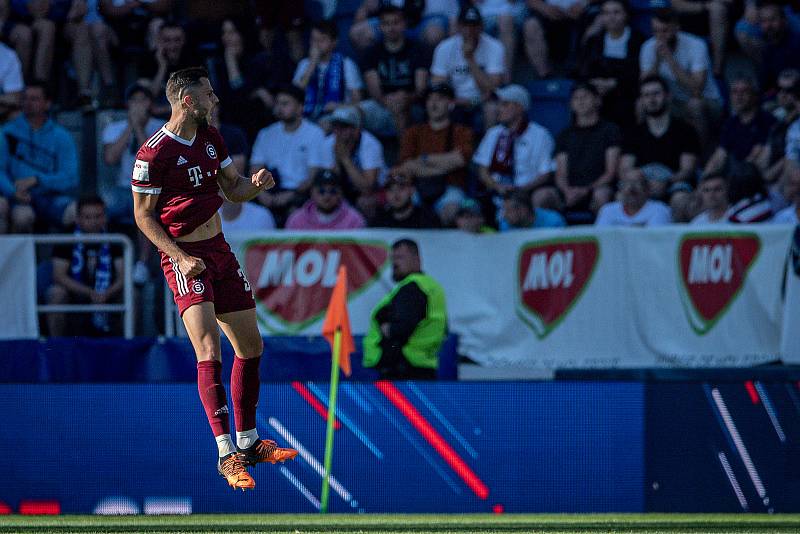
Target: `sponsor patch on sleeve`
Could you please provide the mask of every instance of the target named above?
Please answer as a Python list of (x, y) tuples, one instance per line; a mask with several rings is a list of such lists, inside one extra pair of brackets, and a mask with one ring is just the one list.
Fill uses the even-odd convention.
[(148, 183), (150, 182), (149, 171), (149, 162), (137, 159), (135, 162), (132, 177), (133, 181)]

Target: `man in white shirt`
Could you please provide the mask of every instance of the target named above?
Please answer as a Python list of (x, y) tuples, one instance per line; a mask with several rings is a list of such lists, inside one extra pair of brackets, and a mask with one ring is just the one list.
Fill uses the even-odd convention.
[(459, 14), (459, 33), (441, 42), (435, 49), (431, 68), (432, 84), (449, 83), (454, 89), (457, 107), (468, 115), (463, 121), (472, 125), (472, 118), (480, 104), (490, 98), (496, 88), (503, 82), (506, 72), (503, 45), (497, 40), (484, 33), (481, 15), (477, 7), (467, 4)]
[(709, 116), (719, 116), (721, 111), (720, 94), (711, 74), (711, 61), (707, 45), (701, 38), (679, 31), (678, 15), (669, 9), (660, 9), (655, 11), (652, 20), (653, 37), (644, 42), (640, 51), (640, 71), (642, 79), (653, 74), (661, 75), (669, 84), (676, 110), (694, 125), (702, 139), (707, 139)]
[(322, 129), (302, 116), (305, 93), (295, 86), (286, 86), (277, 90), (274, 112), (279, 121), (261, 130), (258, 134), (254, 143), (250, 159), (251, 174), (262, 168), (268, 168), (276, 178), (276, 187), (261, 193), (258, 198), (259, 202), (268, 208), (282, 215), (292, 206), (302, 203), (302, 196), (310, 187), (312, 174), (311, 169), (323, 166), (322, 147), (326, 136)]
[(321, 21), (314, 24), (310, 36), (309, 56), (300, 61), (293, 77), (293, 84), (305, 91), (303, 114), (313, 120), (317, 120), (325, 114), (329, 113), (339, 105), (346, 103), (356, 103), (360, 102), (363, 85), (357, 65), (350, 59), (335, 51), (337, 45), (338, 31), (335, 21)]
[(623, 174), (618, 182), (619, 194), (619, 200), (604, 205), (599, 212), (594, 225), (601, 226), (621, 226), (636, 227), (665, 225), (671, 223), (671, 215), (669, 207), (662, 202), (649, 199), (649, 185), (647, 180), (640, 169), (630, 169)]
[(772, 220), (773, 223), (780, 224), (800, 224), (800, 162), (793, 160), (787, 160), (786, 165), (784, 191), (785, 196), (792, 201), (791, 205), (777, 213)]
[(495, 91), (499, 102), (498, 118), (500, 123), (487, 131), (473, 157), (473, 161), (478, 167), (479, 178), (486, 188), (491, 192), (497, 203), (506, 194), (515, 190), (525, 190), (529, 192), (549, 181), (555, 168), (552, 155), (554, 147), (553, 139), (546, 129), (536, 123), (528, 121), (528, 109), (530, 105), (530, 95), (524, 87), (517, 85), (510, 85)]
[(697, 187), (701, 198), (701, 213), (696, 216), (692, 219), (690, 224), (695, 225), (718, 224), (725, 224), (729, 222), (727, 218), (727, 212), (730, 206), (728, 194), (728, 180), (723, 174), (719, 173), (706, 175)]
[(276, 228), (276, 224), (274, 218), (269, 210), (262, 206), (252, 202), (232, 202), (225, 200), (219, 211), (221, 218), (223, 233), (270, 230)]

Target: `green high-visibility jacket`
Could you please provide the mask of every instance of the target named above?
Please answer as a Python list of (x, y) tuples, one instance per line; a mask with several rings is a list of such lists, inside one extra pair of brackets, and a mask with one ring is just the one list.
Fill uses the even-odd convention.
[(383, 336), (376, 318), (377, 313), (392, 301), (401, 288), (410, 283), (416, 283), (427, 299), (427, 312), (425, 317), (416, 327), (406, 343), (402, 348), (402, 353), (412, 366), (423, 368), (438, 368), (438, 353), (446, 335), (446, 309), (444, 291), (438, 282), (424, 273), (413, 273), (407, 276), (394, 287), (392, 291), (383, 298), (374, 309), (371, 315), (370, 328), (363, 340), (363, 366), (368, 367), (373, 367), (380, 361), (382, 354), (380, 343)]

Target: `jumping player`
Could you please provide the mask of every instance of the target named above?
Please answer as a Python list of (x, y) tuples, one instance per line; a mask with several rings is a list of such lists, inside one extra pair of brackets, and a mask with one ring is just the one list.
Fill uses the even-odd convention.
[[(296, 450), (277, 447), (276, 442), (258, 439), (255, 421), (260, 382), (259, 364), (264, 345), (258, 329), (251, 287), (223, 235), (218, 210), (223, 201), (219, 189), (231, 201), (244, 203), (275, 184), (272, 175), (263, 168), (248, 179), (237, 173), (220, 133), (208, 123), (211, 110), (219, 101), (203, 68), (189, 68), (173, 72), (167, 81), (166, 96), (171, 105), (171, 119), (138, 150), (132, 178), (135, 219), (138, 227), (160, 251), (162, 267), (197, 357), (199, 395), (219, 448), (218, 471), (234, 489), (252, 489), (256, 485), (246, 468), (260, 462), (282, 462), (298, 455)], [(231, 392), (236, 432), (236, 444), (232, 442), (225, 388), (221, 383), (221, 351), (219, 327), (223, 330), (235, 350), (231, 381)]]

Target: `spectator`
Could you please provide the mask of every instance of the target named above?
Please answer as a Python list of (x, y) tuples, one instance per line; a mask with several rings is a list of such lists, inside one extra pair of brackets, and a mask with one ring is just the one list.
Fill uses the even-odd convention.
[(490, 233), (495, 233), (496, 231), (486, 224), (480, 205), (473, 199), (469, 198), (465, 198), (461, 203), (455, 217), (456, 228), (462, 231), (473, 234)]
[(370, 225), (371, 227), (394, 228), (423, 229), (431, 229), (440, 227), (440, 222), (434, 213), (426, 207), (414, 204), (415, 187), (411, 179), (398, 169), (393, 169), (389, 173), (385, 187), (386, 199), (386, 206), (379, 212)]
[(603, 99), (603, 116), (622, 127), (631, 127), (636, 123), (635, 110), (632, 104), (638, 95), (639, 71), (639, 56), (644, 37), (629, 25), (629, 5), (623, 0), (604, 0), (601, 4), (601, 12), (599, 16), (602, 23), (602, 32), (589, 38), (581, 50), (578, 62), (578, 73), (581, 78), (589, 80), (599, 91)]
[(773, 215), (772, 203), (762, 177), (757, 167), (751, 163), (743, 163), (733, 169), (729, 176), (730, 188), (729, 195), (731, 206), (728, 212), (728, 218), (730, 222), (743, 224), (764, 222), (770, 220)]
[(607, 204), (600, 209), (595, 224), (599, 226), (656, 226), (668, 224), (672, 221), (669, 206), (659, 201), (649, 199), (649, 183), (640, 169), (630, 169), (621, 174), (619, 182), (619, 200)]
[[(124, 279), (123, 251), (121, 246), (108, 243), (79, 243), (54, 246), (52, 263), (53, 271), (53, 285), (47, 290), (47, 304), (108, 304), (116, 302), (123, 287)], [(63, 313), (50, 313), (47, 317), (49, 335), (59, 337), (68, 332), (91, 336), (108, 336), (114, 333), (113, 322), (108, 312), (95, 312), (90, 314), (70, 314), (70, 321), (66, 320)], [(105, 233), (107, 221), (104, 202), (98, 197), (85, 197), (78, 202), (75, 235)]]
[(101, 104), (105, 107), (117, 105), (118, 101), (116, 94), (114, 71), (111, 56), (111, 49), (113, 37), (110, 27), (106, 24), (99, 8), (98, 0), (69, 0), (70, 8), (66, 15), (64, 34), (72, 45), (72, 62), (76, 72), (79, 94), (77, 104), (81, 106), (93, 106), (92, 85), (92, 76), (96, 68), (102, 87), (99, 95)]
[(502, 215), (498, 226), (501, 232), (520, 229), (536, 229), (565, 227), (566, 223), (563, 217), (557, 212), (546, 209), (533, 207), (530, 194), (522, 191), (508, 193), (504, 197)]
[(450, 109), (453, 103), (454, 94), (452, 88), (446, 84), (432, 86), (428, 91), (425, 100), (428, 122), (410, 127), (403, 135), (400, 147), (400, 159), (403, 172), (414, 179), (417, 191), (421, 201), (426, 206), (433, 207), (445, 224), (449, 226), (453, 221), (455, 211), (465, 196), (468, 163), (474, 151), (472, 131), (463, 125), (453, 124), (450, 119)]
[[(32, 58), (32, 63), (25, 74), (37, 82), (43, 82), (51, 79), (52, 67), (55, 47), (56, 31), (56, 24), (48, 17), (50, 5), (49, 0), (33, 0), (20, 2), (11, 2), (12, 13), (9, 20), (29, 20), (31, 32), (31, 50), (35, 51)], [(21, 57), (24, 66), (28, 65), (31, 60), (26, 58), (24, 52)], [(23, 51), (26, 46), (22, 45)]]
[(577, 22), (581, 19), (588, 4), (578, 0), (526, 0), (531, 16), (524, 22), (524, 39), (526, 55), (539, 76), (543, 78), (551, 74), (550, 56), (553, 55), (559, 59), (563, 59), (570, 55), (572, 44), (577, 28)]
[(758, 160), (760, 153), (764, 148), (769, 132), (775, 121), (773, 116), (759, 107), (758, 90), (754, 81), (744, 78), (740, 78), (733, 81), (730, 86), (730, 97), (731, 115), (724, 123), (721, 133), (719, 145), (706, 164), (704, 173), (709, 174), (720, 171), (724, 172), (730, 167), (746, 162), (753, 162)]
[(459, 8), (459, 0), (365, 0), (356, 12), (350, 32), (350, 41), (357, 50), (365, 50), (383, 38), (382, 31), (377, 16), (382, 6), (388, 4), (400, 6), (411, 29), (406, 31), (408, 37), (419, 41), (429, 48), (434, 48), (447, 36), (450, 20), (457, 15)]
[(224, 233), (235, 232), (256, 232), (276, 229), (276, 224), (274, 218), (268, 209), (254, 202), (232, 202), (225, 200), (219, 210), (222, 224), (222, 229)]
[[(175, 0), (153, 0), (149, 1), (135, 0), (99, 0), (100, 11), (110, 27), (116, 39), (123, 54), (141, 54), (147, 50), (155, 48), (157, 39), (158, 29), (164, 22), (163, 17), (167, 16), (173, 7)], [(134, 56), (134, 60), (138, 63), (139, 58)]]
[(517, 47), (517, 36), (525, 21), (527, 9), (524, 3), (516, 0), (474, 0), (473, 3), (479, 10), (484, 23), (484, 27), (487, 34), (498, 38), (504, 47), (505, 69), (506, 75), (502, 83), (509, 83), (514, 64), (514, 59)]
[(37, 221), (43, 224), (66, 227), (75, 221), (75, 203), (73, 195), (78, 185), (78, 163), (76, 147), (70, 134), (48, 116), (51, 101), (45, 85), (31, 84), (25, 89), (23, 101), (23, 113), (5, 125), (3, 129), (9, 149), (9, 178), (13, 181), (15, 189), (15, 202), (11, 216), (13, 232), (31, 233)]
[(691, 225), (723, 224), (728, 222), (727, 213), (730, 206), (728, 196), (728, 183), (725, 175), (718, 173), (714, 174), (706, 175), (701, 181), (698, 187), (698, 191), (701, 199), (701, 213), (694, 217), (691, 221)]
[(151, 91), (155, 98), (153, 112), (155, 116), (169, 115), (170, 107), (165, 95), (167, 76), (172, 72), (198, 64), (197, 59), (190, 48), (186, 45), (186, 32), (182, 26), (173, 22), (165, 22), (159, 29), (156, 36), (154, 55), (143, 66), (141, 70), (145, 79), (141, 82), (149, 86)]
[(550, 183), (554, 166), (552, 155), (554, 143), (552, 138), (545, 128), (528, 120), (528, 109), (530, 105), (530, 97), (526, 89), (518, 85), (510, 85), (495, 91), (499, 102), (499, 124), (487, 130), (472, 160), (478, 167), (478, 177), (499, 206), (500, 200), (507, 192), (522, 189), (529, 192), (536, 188)]
[(293, 205), (299, 203), (300, 197), (310, 186), (313, 168), (325, 167), (322, 151), (325, 139), (324, 131), (315, 124), (304, 118), (302, 114), (304, 97), (304, 92), (295, 86), (287, 85), (277, 90), (274, 112), (279, 121), (261, 130), (254, 143), (250, 160), (250, 173), (256, 172), (262, 167), (271, 170), (276, 180), (276, 187), (259, 195), (258, 200), (281, 219), (285, 220), (287, 210)]
[(640, 53), (640, 68), (642, 79), (657, 74), (667, 80), (677, 112), (688, 120), (700, 134), (700, 139), (706, 139), (709, 131), (709, 118), (719, 116), (720, 108), (720, 95), (710, 72), (711, 66), (707, 46), (702, 39), (681, 31), (676, 14), (668, 9), (662, 9), (655, 12), (652, 21), (653, 36), (643, 44)]
[(783, 173), (785, 161), (787, 135), (790, 127), (800, 116), (800, 72), (793, 69), (788, 69), (778, 77), (777, 107), (773, 110), (773, 114), (778, 119), (771, 128), (766, 141), (755, 162), (764, 176), (766, 183), (775, 184)]
[(357, 107), (343, 106), (336, 109), (330, 116), (333, 132), (325, 138), (322, 149), (323, 167), (334, 170), (343, 179), (346, 198), (358, 201), (359, 205), (370, 202), (372, 194), (385, 167), (382, 145), (373, 135), (361, 128), (361, 114)]
[(438, 354), (447, 334), (447, 315), (444, 291), (438, 282), (421, 271), (421, 261), (417, 242), (403, 238), (392, 245), (392, 276), (397, 285), (376, 306), (372, 312), (368, 331), (363, 341), (363, 366), (376, 368), (384, 379), (400, 380), (409, 379), (435, 379), (438, 365)]
[(800, 33), (790, 28), (787, 21), (783, 5), (775, 0), (763, 0), (758, 6), (758, 18), (760, 31), (763, 36), (763, 46), (759, 55), (760, 79), (762, 88), (768, 91), (774, 89), (779, 73), (786, 68), (800, 68), (800, 56), (797, 52), (800, 48)]
[(254, 32), (249, 32), (246, 27), (231, 19), (226, 19), (220, 24), (219, 45), (218, 51), (209, 60), (210, 66), (209, 70), (212, 86), (227, 114), (226, 121), (230, 120), (238, 124), (246, 124), (248, 115), (254, 112), (249, 98), (251, 90), (250, 81), (246, 76), (246, 67), (255, 51), (255, 37)]
[(318, 171), (311, 189), (311, 199), (289, 216), (286, 225), (287, 230), (338, 230), (359, 229), (366, 226), (363, 216), (344, 200), (341, 178), (331, 170), (325, 169)]
[(261, 41), (265, 49), (270, 50), (278, 41), (278, 34), (282, 34), (285, 38), (287, 46), (287, 59), (294, 64), (298, 63), (305, 55), (303, 37), (304, 24), (307, 17), (304, 2), (298, 2), (284, 1), (280, 2), (272, 1), (253, 2), (257, 15), (257, 19), (261, 26)]
[(772, 222), (778, 224), (791, 224), (795, 225), (800, 224), (800, 163), (793, 161), (787, 163), (786, 168), (786, 178), (785, 176), (786, 186), (784, 192), (787, 198), (791, 201), (791, 205), (778, 212), (774, 217)]
[(723, 73), (728, 33), (730, 29), (729, 16), (733, 3), (728, 0), (672, 0), (672, 7), (679, 16), (681, 27), (690, 33), (705, 39), (710, 37), (713, 62), (713, 73), (714, 77), (720, 77)]
[[(5, 43), (14, 50), (22, 72), (20, 79), (29, 79), (31, 66), (33, 35), (31, 27), (21, 22), (19, 18), (11, 13), (10, 0), (0, 0), (0, 28), (2, 28), (2, 38)], [(13, 79), (15, 69), (14, 60), (4, 52), (0, 56), (0, 72), (2, 72), (2, 79), (3, 93), (8, 94), (9, 90), (6, 86), (6, 79)], [(21, 92), (21, 86), (18, 91)]]
[(661, 77), (651, 76), (642, 80), (640, 84), (640, 99), (645, 121), (628, 132), (623, 142), (623, 155), (620, 162), (620, 173), (635, 167), (661, 169), (664, 180), (650, 182), (648, 189), (655, 198), (663, 198), (672, 192), (691, 187), (695, 180), (695, 172), (700, 152), (700, 141), (694, 129), (687, 123), (671, 115), (668, 85)]
[(432, 84), (449, 83), (454, 89), (457, 111), (456, 117), (458, 122), (473, 126), (480, 117), (480, 105), (492, 96), (493, 92), (503, 81), (506, 75), (503, 45), (497, 40), (484, 33), (481, 15), (476, 7), (466, 4), (459, 14), (459, 33), (441, 42), (435, 49), (431, 68)]
[(599, 93), (593, 85), (586, 83), (578, 83), (573, 89), (570, 104), (573, 115), (573, 123), (557, 137), (555, 150), (556, 160), (555, 182), (565, 200), (566, 209), (570, 211), (585, 211), (590, 210), (596, 214), (600, 207), (612, 200), (614, 183), (620, 158), (621, 135), (618, 127), (614, 124), (601, 119), (599, 111), (601, 103)]
[(305, 91), (304, 116), (317, 121), (323, 114), (332, 112), (338, 106), (345, 103), (358, 103), (361, 98), (362, 81), (356, 64), (350, 59), (335, 51), (337, 45), (338, 31), (334, 21), (321, 21), (313, 25), (311, 32), (309, 56), (301, 60), (294, 74), (293, 83)]
[(365, 124), (367, 129), (385, 136), (394, 136), (404, 131), (409, 119), (410, 106), (415, 98), (422, 95), (428, 83), (428, 72), (430, 61), (427, 53), (415, 42), (407, 39), (404, 34), (406, 23), (403, 9), (385, 2), (380, 9), (380, 25), (384, 39), (368, 52), (362, 64), (367, 89), (370, 99), (362, 103), (361, 107), (365, 114)]

